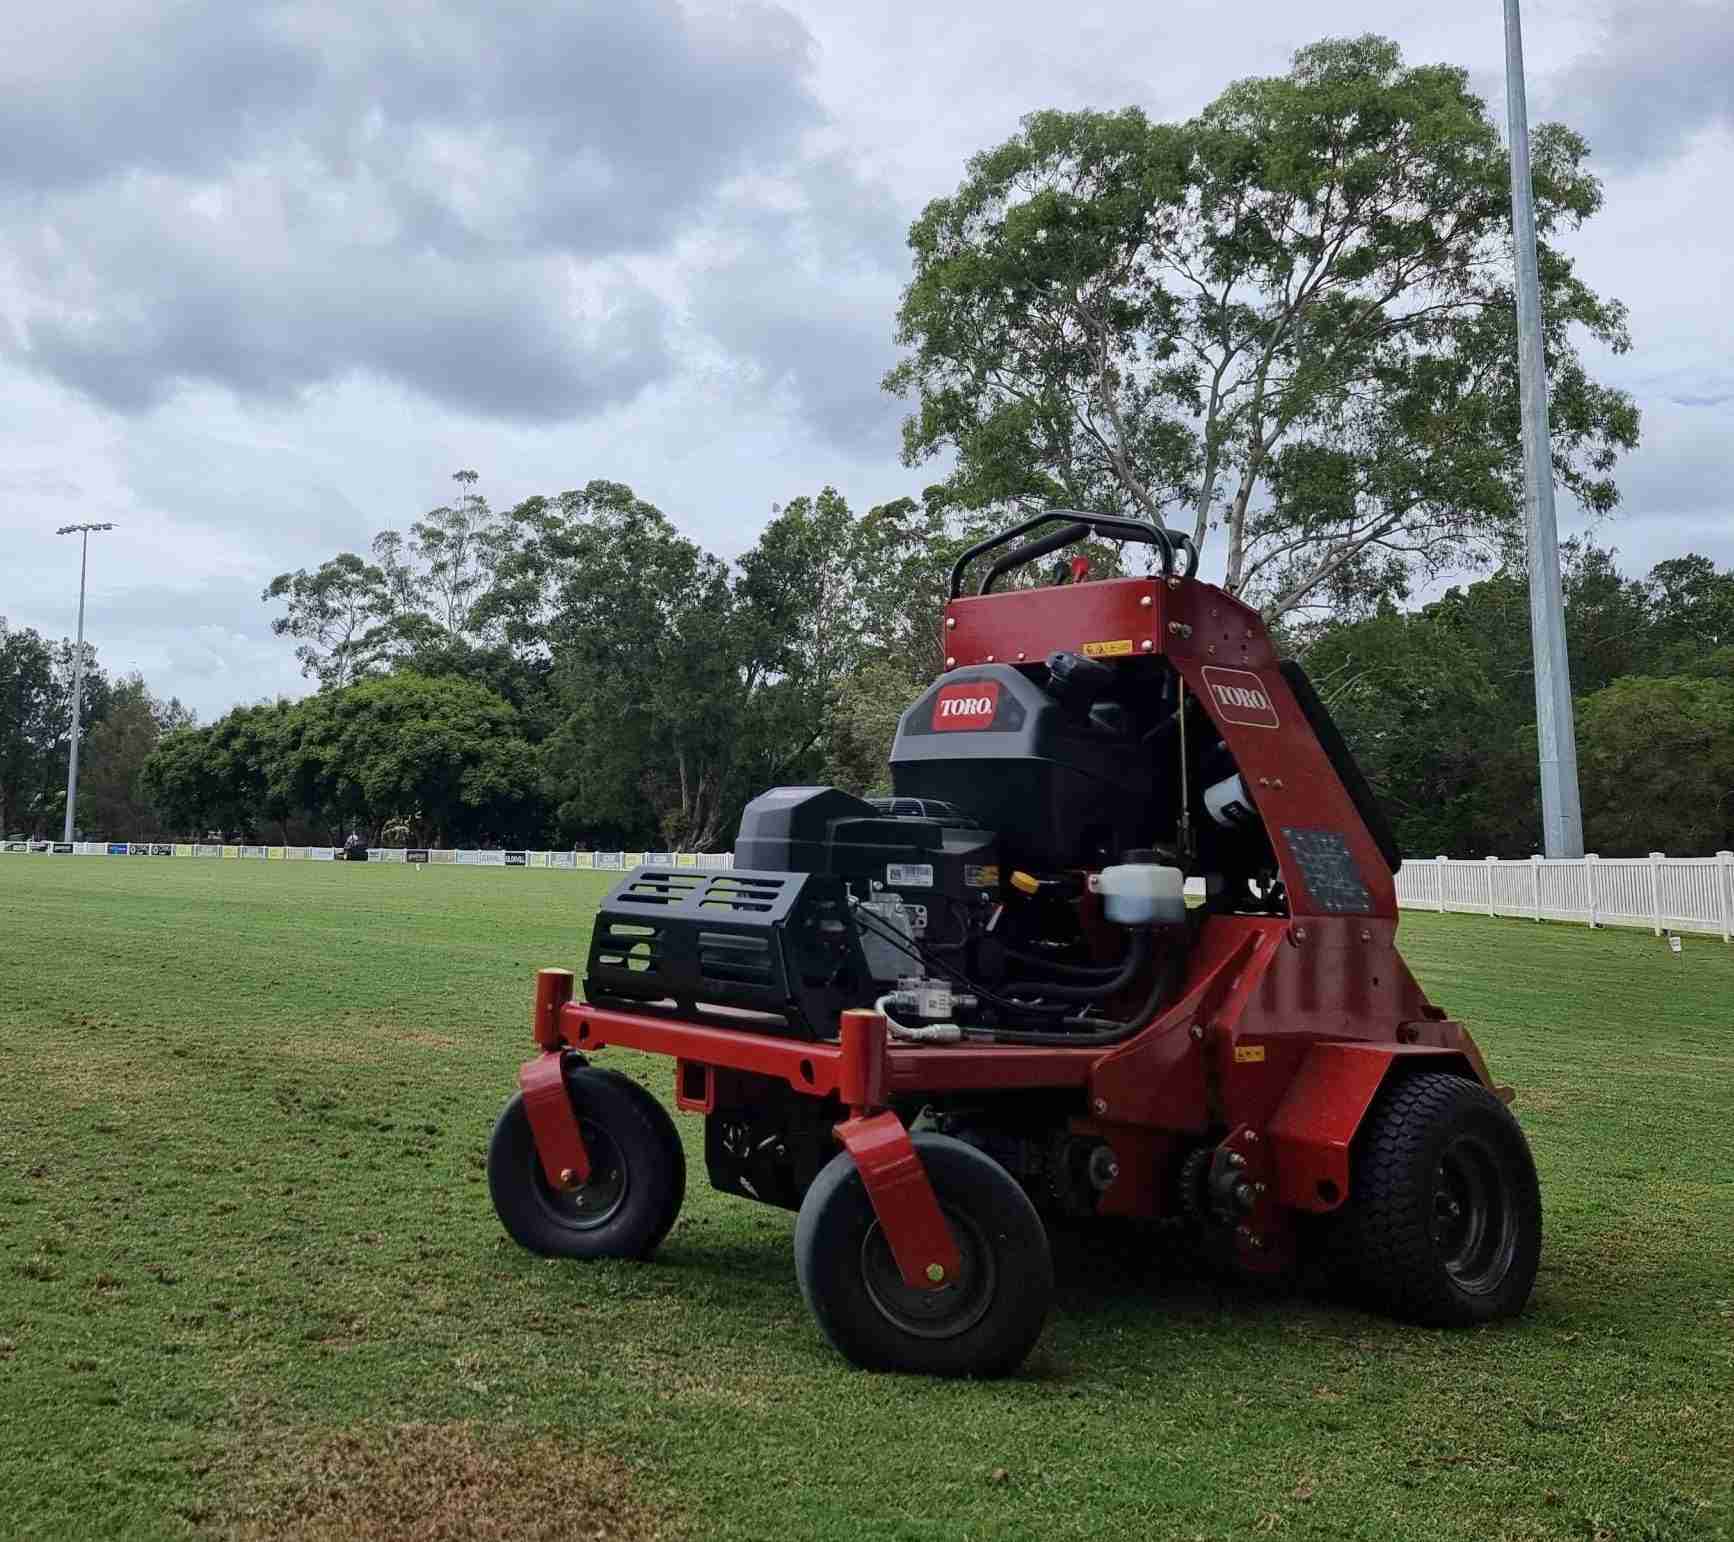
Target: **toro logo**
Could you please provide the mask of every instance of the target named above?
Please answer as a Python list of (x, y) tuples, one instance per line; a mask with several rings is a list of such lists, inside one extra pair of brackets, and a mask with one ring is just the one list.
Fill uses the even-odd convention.
[(992, 680), (944, 686), (936, 697), (931, 723), (934, 731), (977, 730), (991, 727), (997, 710), (1000, 685)]
[(1240, 725), (1274, 729), (1280, 725), (1278, 715), (1259, 675), (1249, 671), (1205, 667), (1201, 672), (1222, 720)]

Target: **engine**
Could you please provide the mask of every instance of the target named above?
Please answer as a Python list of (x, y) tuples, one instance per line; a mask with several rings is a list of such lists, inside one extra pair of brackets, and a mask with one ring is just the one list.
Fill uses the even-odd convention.
[[(637, 870), (606, 899), (594, 928), (586, 997), (794, 1037), (832, 1038), (842, 1010), (878, 1006), (898, 1037), (913, 1041), (1103, 1042), (1154, 1011), (1190, 939), (1183, 890), (1188, 852), (1216, 861), (1246, 839), (1245, 807), (1221, 792), (1238, 784), (1199, 712), (1190, 747), (1180, 727), (1178, 681), (1163, 659), (1098, 660), (1061, 652), (1036, 665), (988, 665), (947, 674), (903, 713), (891, 753), (892, 795), (865, 799), (832, 787), (780, 787), (762, 794), (744, 809), (730, 871)], [(1194, 834), (1189, 806), (1210, 829)], [(1268, 861), (1256, 821), (1250, 831)]]

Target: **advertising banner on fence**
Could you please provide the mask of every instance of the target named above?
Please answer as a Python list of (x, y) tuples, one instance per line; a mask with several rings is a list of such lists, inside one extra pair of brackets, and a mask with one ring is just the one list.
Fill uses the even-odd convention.
[(509, 867), (524, 867), (528, 865), (528, 856), (526, 852), (520, 851), (507, 851), (504, 855), (505, 865)]
[(429, 851), (425, 849), (407, 849), (404, 854), (405, 863), (424, 865), (429, 862)]

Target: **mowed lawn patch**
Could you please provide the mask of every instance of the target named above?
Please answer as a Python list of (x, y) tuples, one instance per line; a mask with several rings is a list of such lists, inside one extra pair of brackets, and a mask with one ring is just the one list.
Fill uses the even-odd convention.
[[(563, 872), (4, 856), (0, 876), (0, 1535), (886, 1538), (1710, 1538), (1734, 1535), (1734, 962), (1719, 940), (1688, 938), (1678, 958), (1648, 934), (1419, 914), (1405, 918), (1403, 948), (1434, 997), (1473, 1026), (1528, 1129), (1542, 1174), (1548, 1229), (1537, 1296), (1521, 1322), (1461, 1335), (1409, 1329), (1313, 1297), (1221, 1282), (1139, 1238), (1056, 1238), (1062, 1286), (1051, 1326), (1020, 1376), (999, 1384), (950, 1384), (853, 1372), (825, 1346), (798, 1298), (790, 1253), (791, 1215), (714, 1196), (704, 1185), (699, 1122), (683, 1116), (690, 1185), (685, 1213), (654, 1264), (585, 1266), (536, 1260), (505, 1240), (488, 1203), (482, 1163), (489, 1130), (527, 1053), (531, 972), (544, 963), (578, 966), (605, 876)], [(666, 1096), (668, 1062), (603, 1056)]]

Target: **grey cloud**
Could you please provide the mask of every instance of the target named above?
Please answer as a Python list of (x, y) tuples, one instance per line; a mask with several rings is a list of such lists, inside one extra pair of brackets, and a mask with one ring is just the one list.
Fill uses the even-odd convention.
[(0, 63), (0, 142), (6, 145), (0, 184), (40, 191), (95, 180), (132, 167), (204, 172), (214, 170), (303, 98), (320, 77), (318, 53), (307, 43), (279, 32), (271, 9), (239, 0), (209, 0), (169, 7), (133, 0), (84, 0), (40, 15), (29, 29), (12, 27)]
[(626, 401), (670, 372), (664, 304), (630, 269), (710, 218), (731, 176), (794, 161), (802, 134), (822, 119), (808, 82), (811, 40), (789, 13), (765, 4), (703, 17), (667, 0), (555, 7), (519, 0), (471, 11), (455, 5), (269, 7), (232, 0), (129, 15), (111, 0), (37, 32), (0, 67), (1, 215), (0, 256), (25, 286), (13, 299), (17, 356), (34, 369), (122, 412), (149, 410), (187, 383), (212, 382), (254, 399), (280, 400), (359, 372), (401, 382), (445, 405), (496, 419), (551, 423)]
[(1700, 130), (1734, 125), (1734, 10), (1718, 0), (1674, 0), (1665, 4), (1621, 0), (1608, 12), (1601, 44), (1565, 70), (1541, 82), (1531, 112), (1565, 121), (1585, 134), (1598, 163), (1626, 170), (1675, 154)]
[(789, 393), (802, 416), (825, 442), (851, 455), (895, 458), (903, 407), (880, 391), (879, 380), (897, 358), (893, 338), (897, 297), (907, 274), (905, 238), (910, 216), (883, 187), (859, 176), (847, 162), (833, 157), (804, 167), (787, 204), (740, 213), (730, 229), (732, 255), (697, 276), (690, 306), (696, 323), (735, 357), (744, 359), (764, 388)]

